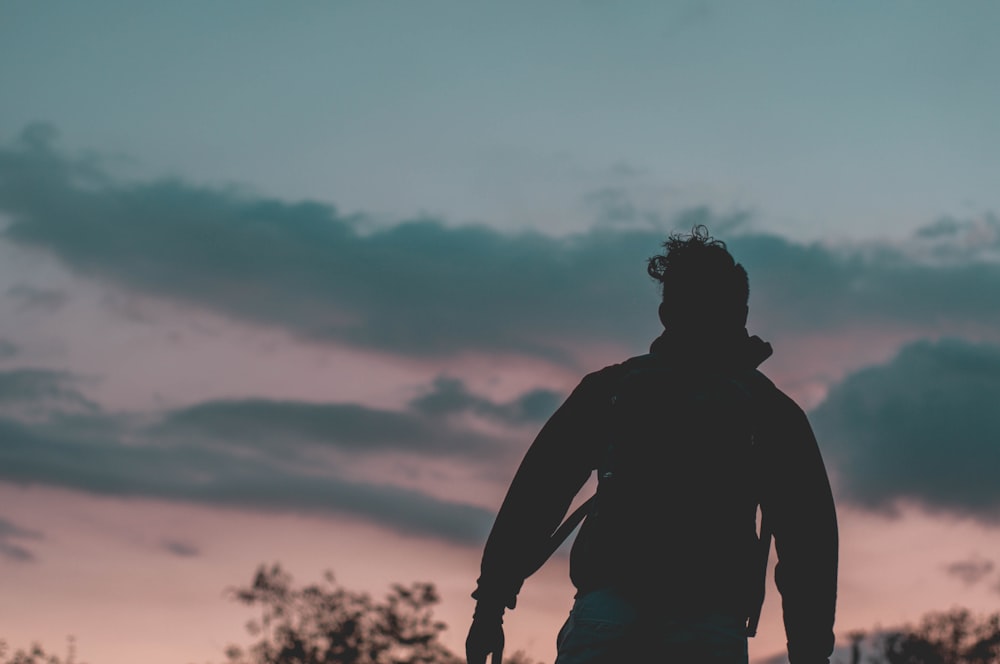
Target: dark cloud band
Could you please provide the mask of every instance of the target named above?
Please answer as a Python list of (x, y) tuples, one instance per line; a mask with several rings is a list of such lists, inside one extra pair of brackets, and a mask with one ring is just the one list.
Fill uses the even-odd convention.
[(947, 340), (935, 343), (921, 342), (905, 347), (890, 363), (856, 372), (830, 391), (829, 396), (811, 415), (817, 431), (837, 475), (837, 485), (842, 497), (866, 508), (891, 512), (902, 502), (915, 503), (928, 509), (970, 517), (994, 525), (1000, 525), (1000, 484), (996, 481), (1000, 462), (1000, 347)]
[(0, 418), (0, 480), (21, 484), (36, 484), (63, 487), (109, 496), (154, 498), (265, 511), (285, 511), (349, 516), (366, 519), (402, 533), (436, 537), (468, 545), (482, 540), (493, 516), (486, 510), (461, 503), (437, 499), (415, 490), (350, 480), (332, 473), (283, 466), (272, 461), (203, 447), (124, 443), (113, 440), (76, 440), (68, 435)]
[[(448, 382), (450, 392), (438, 381), (407, 409), (396, 411), (375, 409), (355, 404), (322, 404), (258, 399), (211, 401), (162, 414), (153, 425), (144, 417), (107, 414), (94, 407), (81, 411), (76, 402), (84, 398), (70, 388), (76, 377), (65, 373), (26, 369), (0, 373), (0, 402), (30, 403), (30, 417), (0, 416), (0, 481), (61, 487), (103, 495), (163, 499), (262, 511), (272, 510), (347, 516), (371, 521), (395, 531), (469, 544), (481, 542), (492, 520), (492, 513), (472, 505), (436, 498), (426, 493), (352, 473), (352, 463), (372, 457), (409, 458), (421, 463), (442, 459), (471, 471), (516, 463), (509, 441), (472, 432), (447, 416), (460, 412), (516, 425), (539, 415), (552, 404), (548, 392), (532, 391), (508, 403), (496, 403), (468, 391), (462, 383)], [(24, 557), (26, 550), (10, 538), (28, 534), (0, 521), (0, 555)], [(437, 395), (447, 402), (446, 412), (427, 406)], [(337, 451), (332, 461), (316, 451)], [(51, 399), (68, 394), (72, 399)]]
[[(575, 347), (609, 342), (642, 348), (660, 331), (655, 312), (657, 292), (645, 273), (645, 258), (658, 251), (666, 230), (605, 227), (561, 239), (537, 233), (504, 233), (480, 226), (452, 227), (428, 218), (370, 231), (361, 216), (340, 214), (333, 206), (310, 202), (288, 203), (235, 190), (199, 187), (177, 180), (125, 184), (108, 177), (94, 158), (76, 159), (55, 149), (52, 129), (35, 126), (0, 150), (0, 210), (12, 220), (5, 232), (7, 240), (45, 249), (79, 272), (152, 294), (197, 304), (245, 321), (281, 326), (303, 336), (418, 356), (448, 355), (469, 351), (526, 353), (559, 361), (572, 361)], [(752, 317), (767, 335), (826, 334), (858, 323), (916, 325), (939, 323), (997, 325), (1000, 315), (993, 294), (1000, 290), (1000, 264), (968, 254), (930, 263), (885, 246), (847, 250), (792, 243), (775, 236), (745, 233), (729, 238), (730, 249), (750, 272)], [(745, 226), (746, 214), (721, 219), (700, 208), (673, 220), (675, 225), (696, 219), (719, 231)], [(923, 233), (914, 242), (951, 241), (955, 233)]]

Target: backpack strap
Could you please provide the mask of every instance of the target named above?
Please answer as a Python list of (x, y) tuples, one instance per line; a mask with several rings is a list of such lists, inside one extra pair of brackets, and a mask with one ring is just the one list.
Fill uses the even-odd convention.
[(596, 495), (592, 495), (587, 500), (574, 510), (552, 534), (547, 541), (545, 547), (531, 564), (526, 571), (525, 578), (533, 574), (550, 558), (580, 523), (590, 512), (596, 502)]
[(760, 530), (758, 541), (757, 553), (759, 558), (759, 568), (747, 622), (746, 633), (747, 637), (754, 637), (757, 633), (766, 591), (766, 576), (771, 545), (772, 535), (768, 522), (762, 511)]
[[(761, 505), (762, 493), (761, 483), (762, 479), (757, 477), (757, 495), (755, 499), (757, 506), (761, 508), (761, 517), (757, 544), (755, 551), (758, 561), (757, 576), (754, 580), (754, 584), (748, 606), (749, 610), (746, 626), (746, 637), (754, 637), (757, 633), (766, 591), (766, 578), (770, 551), (773, 534), (768, 519)], [(760, 430), (759, 423), (759, 409), (754, 407), (751, 411), (751, 449), (759, 465), (761, 453), (760, 442), (757, 435)], [(734, 376), (733, 381), (744, 391), (749, 399), (754, 399), (754, 393), (747, 383)], [(751, 374), (751, 380), (759, 380), (757, 371), (753, 370)]]

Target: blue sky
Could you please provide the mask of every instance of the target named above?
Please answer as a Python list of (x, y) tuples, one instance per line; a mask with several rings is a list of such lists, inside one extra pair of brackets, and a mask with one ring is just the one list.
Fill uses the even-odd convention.
[(48, 121), (59, 129), (67, 146), (121, 155), (121, 170), (254, 187), (268, 194), (325, 201), (390, 222), (428, 212), (452, 221), (569, 230), (594, 221), (588, 194), (618, 189), (652, 212), (666, 213), (694, 204), (754, 211), (756, 224), (800, 238), (896, 235), (945, 215), (962, 217), (997, 208), (1000, 92), (995, 69), (1000, 53), (993, 31), (1000, 14), (995, 2), (788, 2), (316, 3), (275, 8), (270, 2), (11, 4), (3, 8), (1, 77), (5, 101), (0, 134), (13, 137), (27, 122)]
[[(258, 562), (279, 559), (304, 580), (328, 567), (347, 585), (377, 592), (393, 581), (437, 582), (452, 647), (461, 650), (482, 541), (513, 470), (537, 429), (586, 372), (643, 351), (660, 329), (644, 262), (669, 232), (704, 222), (749, 270), (750, 328), (775, 346), (763, 369), (810, 413), (834, 481), (843, 534), (839, 633), (905, 621), (956, 602), (973, 608), (994, 607), (1000, 587), (1000, 497), (994, 480), (1000, 424), (989, 405), (1000, 399), (1000, 58), (1000, 4), (992, 2), (516, 2), (142, 3), (94, 1), (83, 3), (5, 3), (0, 6), (0, 581), (0, 638), (58, 644), (68, 632), (78, 635), (81, 656), (97, 664), (218, 660), (226, 642), (244, 640), (241, 618), (218, 597), (221, 587), (243, 582)], [(557, 558), (526, 585), (507, 642), (546, 662), (571, 598), (564, 561)], [(761, 662), (784, 648), (778, 601), (771, 590), (752, 654)]]

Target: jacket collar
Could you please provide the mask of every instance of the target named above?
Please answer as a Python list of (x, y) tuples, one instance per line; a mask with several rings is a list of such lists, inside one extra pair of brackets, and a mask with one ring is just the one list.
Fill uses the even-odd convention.
[(711, 334), (696, 336), (681, 336), (666, 330), (652, 342), (649, 352), (676, 365), (691, 367), (720, 368), (755, 369), (773, 354), (772, 345), (757, 336), (750, 336), (745, 328), (730, 334)]

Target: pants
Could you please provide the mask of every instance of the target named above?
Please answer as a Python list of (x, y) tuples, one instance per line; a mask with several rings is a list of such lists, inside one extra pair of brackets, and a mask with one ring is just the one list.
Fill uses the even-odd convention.
[(629, 664), (636, 663), (683, 664), (748, 664), (748, 652), (744, 618), (721, 614), (707, 614), (685, 618), (682, 611), (672, 611), (670, 615), (655, 608), (643, 608), (613, 589), (601, 589), (584, 594), (577, 598), (567, 620), (558, 634), (556, 664)]

